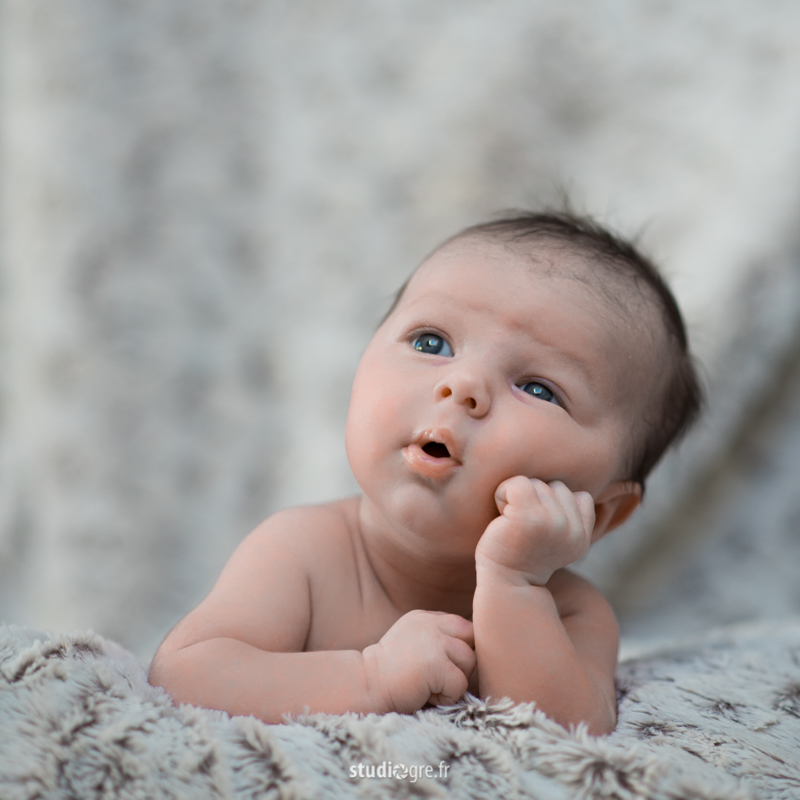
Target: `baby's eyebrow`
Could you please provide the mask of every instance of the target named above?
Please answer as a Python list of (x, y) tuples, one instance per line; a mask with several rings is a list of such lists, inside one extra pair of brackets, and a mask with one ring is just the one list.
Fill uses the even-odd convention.
[(558, 355), (576, 368), (583, 373), (588, 377), (593, 377), (594, 370), (591, 369), (592, 362), (591, 360), (563, 350), (557, 350)]
[[(568, 370), (570, 373), (577, 374), (580, 380), (584, 383), (592, 387), (596, 384), (596, 376), (587, 362), (577, 357), (563, 351), (559, 351), (555, 357), (559, 368)], [(570, 382), (563, 386), (561, 381), (557, 381), (560, 389), (566, 394), (568, 399), (575, 399), (571, 397), (573, 386)]]
[[(563, 349), (554, 344), (543, 342), (528, 331), (528, 337), (531, 341), (531, 345), (536, 348), (535, 361), (546, 371), (557, 368), (565, 369), (574, 374), (594, 388), (598, 385), (599, 371), (596, 364), (596, 359)], [(569, 399), (569, 386), (559, 386)], [(548, 377), (546, 374), (540, 377)]]
[[(557, 363), (568, 365), (571, 371), (576, 372), (593, 386), (598, 384), (598, 370), (594, 367), (596, 359), (562, 349), (555, 344), (550, 344), (542, 340), (542, 336), (531, 330), (530, 318), (506, 319), (506, 324), (522, 339), (526, 339), (539, 350), (539, 359), (544, 348), (551, 367)], [(465, 311), (469, 312), (470, 308), (465, 308), (457, 303), (453, 304), (453, 298), (444, 291), (430, 291), (408, 302), (406, 310), (411, 319), (406, 321), (406, 328), (411, 330), (429, 325), (440, 328), (446, 320), (431, 318), (440, 314), (455, 305), (459, 318), (463, 319)], [(473, 308), (474, 312), (479, 314), (484, 310), (482, 304), (476, 303)], [(435, 311), (431, 313), (430, 304), (433, 300)], [(569, 396), (565, 387), (563, 392)], [(423, 307), (417, 310), (417, 306)]]

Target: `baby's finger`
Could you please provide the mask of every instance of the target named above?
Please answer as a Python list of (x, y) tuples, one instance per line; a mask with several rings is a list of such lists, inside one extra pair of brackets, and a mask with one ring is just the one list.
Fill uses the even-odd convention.
[(559, 486), (565, 486), (561, 481), (554, 481), (547, 483), (539, 479), (533, 478), (530, 483), (542, 503), (548, 506), (553, 507), (559, 506), (560, 504), (556, 497), (555, 488)]
[(576, 492), (575, 497), (578, 508), (585, 530), (589, 533), (593, 532), (596, 516), (594, 498), (587, 492)]
[(468, 680), (477, 665), (477, 657), (472, 647), (462, 640), (457, 638), (448, 637), (445, 643), (445, 652), (450, 661), (458, 667), (463, 673)]
[(505, 507), (511, 503), (519, 502), (520, 498), (529, 496), (531, 489), (531, 480), (521, 475), (504, 480), (498, 487), (495, 493), (495, 500), (499, 513), (503, 514)]
[(437, 685), (430, 687), (435, 690), (431, 692), (428, 702), (434, 705), (449, 705), (458, 701), (468, 689), (468, 680), (464, 673), (460, 668), (456, 668), (452, 663), (447, 663), (438, 677)]
[[(591, 533), (594, 523), (593, 516), (593, 502), (590, 495), (585, 492), (573, 493), (562, 481), (554, 481), (550, 485), (556, 499), (567, 518), (570, 529), (574, 531), (581, 531), (588, 537)], [(585, 501), (579, 499), (578, 494), (589, 498), (592, 510), (592, 519), (590, 520), (585, 516)], [(580, 506), (582, 501), (584, 503), (584, 507)]]
[(466, 643), (470, 648), (474, 648), (474, 635), (472, 623), (459, 615), (451, 614), (437, 615), (436, 624), (441, 632), (450, 637), (453, 637)]
[(579, 515), (570, 491), (561, 481), (553, 481), (549, 484), (537, 479), (532, 479), (531, 484), (537, 495), (542, 506), (547, 509), (554, 521), (562, 518), (570, 529), (574, 529), (575, 525), (581, 526)]

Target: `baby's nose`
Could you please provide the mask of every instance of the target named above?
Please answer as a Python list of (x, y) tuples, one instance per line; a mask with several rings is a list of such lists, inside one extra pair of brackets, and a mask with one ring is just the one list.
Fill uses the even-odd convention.
[(459, 405), (463, 405), (471, 416), (478, 418), (482, 417), (488, 412), (491, 402), (491, 396), (485, 381), (476, 376), (463, 373), (450, 375), (438, 383), (434, 390), (434, 399), (436, 403), (451, 398)]

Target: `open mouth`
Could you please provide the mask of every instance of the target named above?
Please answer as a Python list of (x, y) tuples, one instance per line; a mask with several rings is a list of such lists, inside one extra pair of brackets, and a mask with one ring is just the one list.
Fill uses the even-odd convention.
[(410, 471), (424, 478), (435, 481), (443, 481), (452, 477), (462, 466), (457, 442), (448, 430), (441, 429), (429, 429), (420, 432), (411, 443), (402, 450), (406, 464)]
[(422, 448), (423, 451), (430, 456), (436, 458), (448, 458), (450, 455), (448, 448), (442, 443), (432, 441), (425, 444)]

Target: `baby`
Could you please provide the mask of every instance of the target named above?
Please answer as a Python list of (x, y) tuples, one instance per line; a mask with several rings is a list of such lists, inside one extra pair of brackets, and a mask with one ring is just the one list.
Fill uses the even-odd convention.
[(618, 629), (612, 609), (596, 589), (565, 567), (580, 558), (593, 543), (624, 522), (640, 504), (645, 478), (667, 447), (683, 434), (698, 412), (702, 397), (676, 303), (654, 268), (632, 247), (586, 219), (565, 214), (524, 214), (466, 229), (440, 246), (412, 275), (365, 350), (354, 381), (346, 430), (347, 457), (364, 495), (318, 506), (285, 510), (269, 518), (242, 542), (206, 599), (169, 634), (155, 656), (149, 677), (178, 700), (279, 723), (287, 712), (412, 712), (428, 704), (451, 704), (469, 690), (480, 696), (533, 702), (562, 725), (584, 721), (595, 734), (614, 729)]

